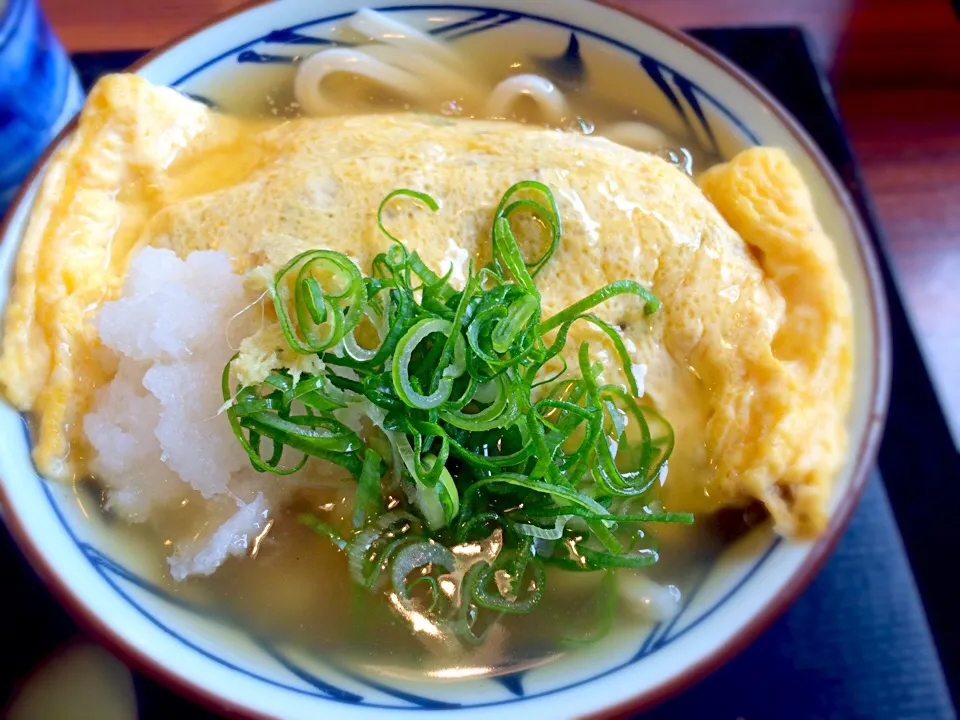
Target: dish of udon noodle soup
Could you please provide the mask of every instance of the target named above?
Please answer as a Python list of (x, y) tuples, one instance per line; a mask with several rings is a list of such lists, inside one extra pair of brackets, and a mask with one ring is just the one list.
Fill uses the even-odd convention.
[(603, 638), (615, 627), (668, 619), (681, 604), (688, 578), (734, 539), (767, 518), (784, 537), (806, 540), (825, 530), (831, 485), (846, 452), (845, 421), (851, 377), (851, 313), (848, 289), (801, 176), (783, 150), (754, 146), (725, 161), (636, 119), (634, 109), (592, 105), (589, 93), (521, 62), (494, 69), (450, 45), (371, 11), (360, 11), (344, 24), (352, 45), (322, 50), (299, 63), (289, 104), (268, 99), (258, 112), (227, 112), (129, 74), (105, 76), (92, 90), (75, 132), (51, 162), (25, 235), (3, 328), (0, 389), (30, 420), (36, 465), (43, 477), (74, 485), (85, 510), (116, 521), (116, 532), (148, 539), (169, 590), (226, 611), (262, 636), (274, 635), (351, 662), (433, 677), (461, 677), (541, 663)]

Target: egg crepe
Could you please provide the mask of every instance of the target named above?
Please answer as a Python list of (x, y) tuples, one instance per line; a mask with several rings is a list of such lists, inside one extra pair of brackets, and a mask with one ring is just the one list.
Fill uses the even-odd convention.
[[(79, 423), (97, 387), (109, 380), (113, 368), (100, 349), (93, 320), (101, 303), (118, 297), (130, 257), (142, 246), (169, 248), (182, 256), (203, 248), (225, 251), (248, 278), (253, 298), (278, 266), (305, 249), (323, 247), (346, 253), (364, 269), (389, 243), (377, 225), (377, 208), (385, 195), (400, 187), (431, 194), (440, 206), (434, 213), (407, 201), (391, 203), (383, 215), (390, 232), (461, 286), (472, 260), (477, 267), (489, 259), (493, 210), (505, 190), (519, 180), (537, 179), (554, 190), (564, 227), (560, 248), (536, 279), (547, 316), (610, 282), (630, 277), (645, 285), (662, 300), (663, 310), (647, 318), (636, 298), (615, 298), (596, 312), (620, 329), (636, 366), (645, 367), (645, 400), (656, 404), (676, 429), (677, 446), (661, 498), (668, 509), (704, 512), (761, 501), (783, 534), (809, 537), (825, 528), (827, 499), (846, 447), (845, 418), (851, 369), (851, 314), (849, 294), (830, 240), (824, 234), (801, 176), (781, 150), (755, 147), (706, 172), (697, 183), (665, 160), (598, 138), (505, 122), (455, 120), (412, 114), (256, 121), (220, 115), (178, 93), (128, 74), (102, 78), (87, 101), (76, 132), (50, 164), (23, 240), (14, 288), (4, 321), (0, 385), (11, 402), (35, 418), (35, 461), (47, 477), (68, 479), (84, 472), (84, 445)], [(244, 341), (237, 369), (242, 380), (254, 381), (287, 364), (278, 328), (268, 320), (261, 331)], [(589, 339), (597, 360), (606, 358), (601, 334), (575, 324), (568, 349)]]

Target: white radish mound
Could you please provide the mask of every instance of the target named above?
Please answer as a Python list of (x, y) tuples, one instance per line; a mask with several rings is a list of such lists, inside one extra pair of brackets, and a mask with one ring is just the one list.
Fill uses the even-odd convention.
[(224, 366), (233, 354), (226, 333), (247, 332), (251, 313), (234, 320), (250, 303), (242, 277), (232, 272), (229, 257), (216, 251), (197, 251), (182, 260), (170, 250), (145, 248), (132, 260), (120, 300), (103, 305), (96, 324), (103, 345), (117, 354), (119, 362), (115, 379), (97, 391), (91, 410), (82, 421), (85, 434), (95, 452), (90, 469), (108, 487), (107, 508), (133, 522), (147, 521), (154, 510), (180, 501), (194, 490), (210, 503), (210, 517), (223, 518), (223, 502), (236, 503), (238, 511), (218, 527), (214, 522), (200, 538), (179, 539), (170, 562), (172, 574), (178, 581), (192, 574), (210, 574), (230, 555), (242, 554), (265, 525), (269, 507), (262, 494), (251, 492), (247, 457), (234, 438), (222, 408), (220, 378)]

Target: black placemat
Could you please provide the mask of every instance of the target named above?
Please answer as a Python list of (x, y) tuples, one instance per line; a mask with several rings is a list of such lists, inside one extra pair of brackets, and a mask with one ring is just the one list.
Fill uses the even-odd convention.
[[(882, 255), (883, 274), (890, 298), (895, 357), (890, 419), (880, 458), (880, 471), (870, 481), (862, 501), (834, 555), (805, 594), (772, 628), (735, 660), (693, 688), (648, 713), (643, 718), (791, 719), (836, 718), (926, 719), (953, 718), (955, 713), (924, 611), (925, 603), (940, 643), (945, 666), (955, 678), (958, 647), (945, 641), (957, 630), (957, 613), (948, 606), (951, 596), (946, 587), (950, 551), (959, 545), (960, 524), (949, 522), (946, 513), (959, 506), (958, 459), (884, 254), (882, 240), (837, 116), (827, 83), (813, 64), (801, 31), (791, 28), (692, 31), (695, 35), (741, 65), (771, 90), (810, 131), (850, 188)], [(5, 530), (0, 530), (0, 577), (5, 578), (4, 611), (15, 650), (0, 654), (0, 704), (28, 672), (77, 631), (13, 546)], [(138, 674), (135, 682), (143, 719), (210, 717), (207, 713)], [(86, 86), (102, 73), (123, 68), (143, 53), (141, 51), (75, 55), (75, 63)], [(922, 601), (910, 567), (912, 562), (920, 584)]]

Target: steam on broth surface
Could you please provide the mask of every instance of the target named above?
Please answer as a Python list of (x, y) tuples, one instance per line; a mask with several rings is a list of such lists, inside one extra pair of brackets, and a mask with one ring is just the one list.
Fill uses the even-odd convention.
[[(842, 457), (850, 362), (850, 301), (830, 242), (819, 227), (804, 183), (782, 151), (754, 148), (723, 164), (693, 139), (651, 126), (639, 107), (616, 103), (615, 72), (593, 71), (588, 83), (564, 57), (530, 57), (476, 38), (451, 45), (365, 10), (339, 30), (352, 46), (322, 51), (272, 75), (198, 88), (223, 114), (134, 77), (108, 77), (94, 90), (73, 144), (54, 163), (24, 243), (0, 358), (0, 384), (17, 407), (35, 413), (36, 460), (43, 474), (101, 489), (105, 512), (132, 541), (149, 546), (171, 592), (216, 606), (260, 636), (383, 673), (453, 679), (535, 666), (616, 634), (627, 635), (675, 614), (689, 585), (726, 545), (769, 512), (781, 533), (802, 538), (822, 530), (829, 487)], [(44, 202), (62, 211), (65, 220), (51, 221)]]

